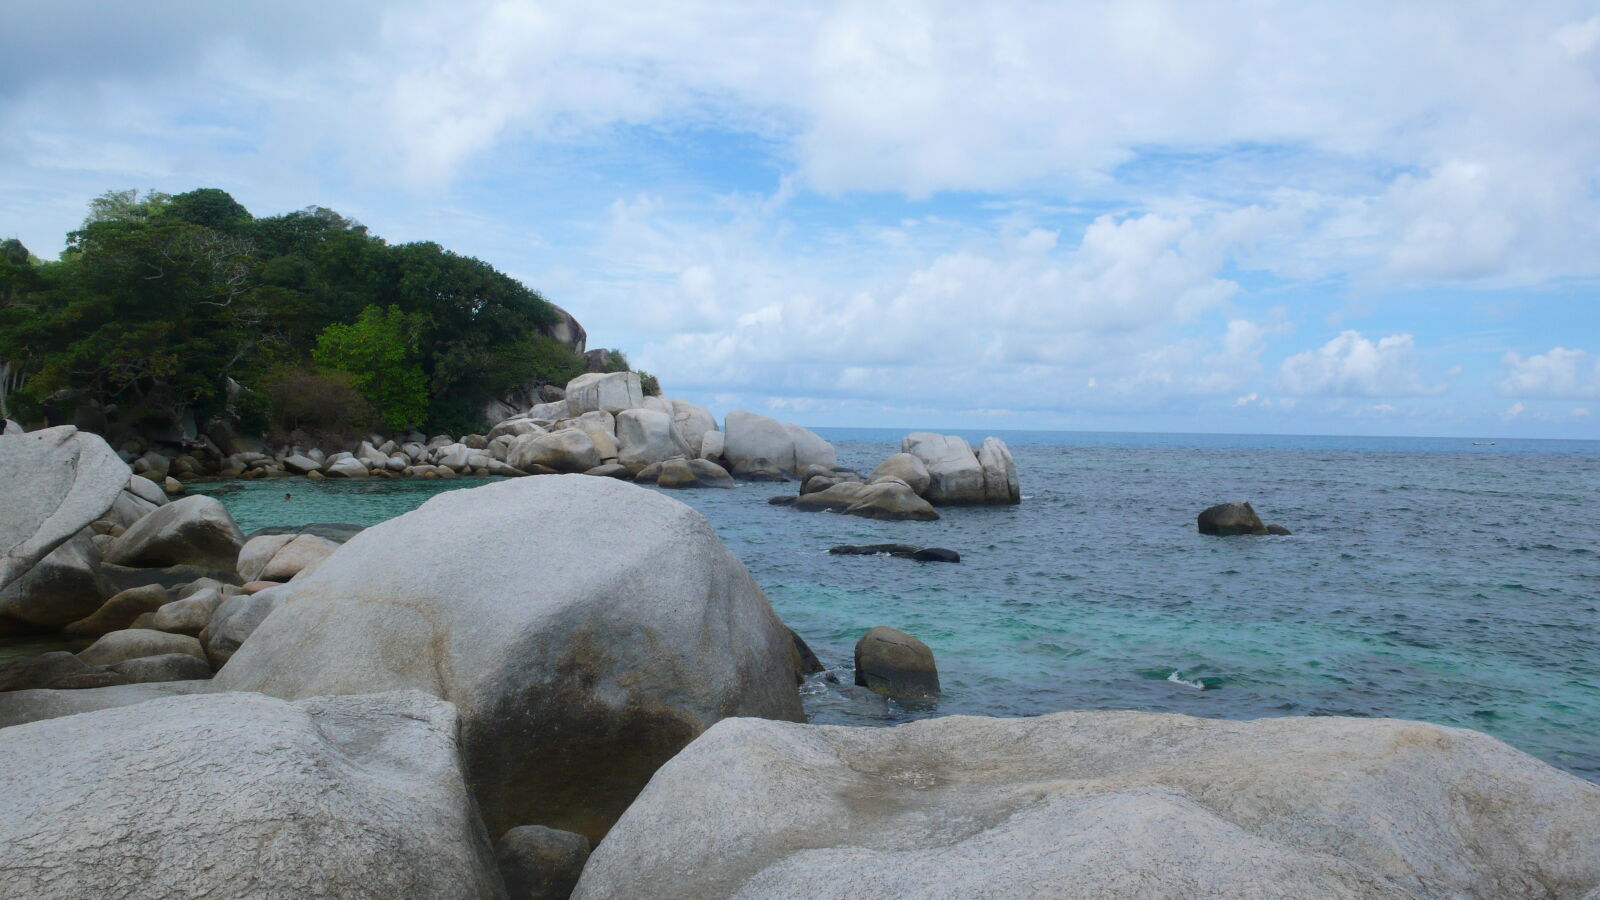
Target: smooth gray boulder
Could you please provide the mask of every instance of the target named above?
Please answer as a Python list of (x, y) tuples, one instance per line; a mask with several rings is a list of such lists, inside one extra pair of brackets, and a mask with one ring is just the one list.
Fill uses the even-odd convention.
[(109, 511), (129, 483), (129, 468), (102, 438), (67, 425), (31, 432), (0, 434), (0, 485), (5, 485), (5, 503), (0, 509), (0, 591), (23, 575), (37, 563)]
[(296, 538), (296, 534), (289, 533), (277, 534), (264, 534), (256, 533), (249, 536), (242, 546), (236, 562), (237, 573), (245, 582), (259, 580), (262, 571), (280, 549)]
[(113, 665), (130, 659), (174, 653), (183, 653), (204, 661), (206, 657), (200, 642), (192, 636), (171, 633), (150, 629), (135, 629), (117, 631), (104, 635), (78, 654), (81, 660), (91, 665)]
[(953, 716), (885, 728), (812, 726), (746, 719), (723, 720), (664, 766), (590, 859), (574, 898), (806, 897), (811, 900), (1056, 897), (1133, 898), (1358, 898), (1362, 900), (1582, 898), (1600, 884), (1600, 788), (1476, 732), (1396, 720), (1321, 717), (1228, 721), (1136, 712), (1069, 712), (1019, 720)]
[(799, 495), (792, 505), (794, 508), (806, 511), (822, 511), (826, 510), (843, 511), (859, 500), (868, 486), (859, 482), (840, 482), (822, 490)]
[(69, 651), (51, 651), (41, 654), (0, 661), (0, 692), (50, 688), (65, 679), (76, 679), (95, 669)]
[(699, 488), (699, 481), (694, 472), (689, 466), (687, 460), (680, 457), (660, 462), (655, 483), (660, 487), (672, 489), (691, 488)]
[(616, 416), (604, 410), (592, 410), (558, 424), (556, 428), (573, 428), (584, 432), (594, 444), (596, 453), (602, 462), (617, 459), (619, 452), (619, 448)]
[(216, 607), (207, 623), (198, 636), (207, 658), (214, 668), (219, 669), (225, 665), (265, 619), (281, 604), (292, 588), (286, 585), (264, 589), (253, 594), (243, 593), (227, 597)]
[(302, 534), (295, 537), (275, 553), (254, 580), (277, 581), (288, 581), (307, 568), (319, 564), (340, 547), (341, 543), (313, 534)]
[(891, 455), (872, 472), (867, 480), (873, 482), (883, 479), (893, 479), (903, 481), (919, 495), (925, 494), (931, 483), (931, 478), (926, 465), (920, 458), (912, 454), (903, 452)]
[(544, 467), (548, 470), (573, 473), (586, 471), (600, 465), (600, 457), (592, 439), (582, 430), (568, 429), (540, 435), (525, 435), (514, 438), (507, 452), (507, 463), (523, 471), (532, 471), (537, 467)]
[(700, 487), (731, 489), (737, 486), (733, 478), (726, 470), (716, 463), (706, 459), (697, 458), (688, 460), (687, 464), (695, 476)]
[(212, 496), (194, 495), (172, 502), (144, 516), (113, 541), (105, 553), (106, 562), (119, 565), (142, 567), (193, 565), (230, 569), (236, 565), (244, 540), (243, 534), (224, 506)]
[(337, 460), (330, 459), (324, 466), (322, 471), (325, 476), (332, 478), (365, 478), (370, 476), (368, 465), (360, 460), (351, 457)]
[(929, 433), (913, 433), (903, 437), (901, 450), (922, 460), (929, 474), (930, 486), (921, 494), (934, 505), (979, 504), (986, 502), (984, 471), (967, 441), (958, 436)]
[(180, 682), (210, 678), (213, 670), (205, 660), (186, 653), (167, 653), (130, 659), (110, 665), (110, 669), (131, 684), (169, 682)]
[(875, 626), (859, 639), (854, 648), (855, 683), (909, 706), (923, 706), (936, 702), (942, 694), (933, 652), (924, 642), (902, 631), (885, 626)]
[(919, 496), (903, 481), (885, 479), (867, 485), (857, 495), (854, 501), (843, 510), (847, 514), (882, 520), (911, 520), (928, 521), (940, 519), (940, 515), (929, 502)]
[(311, 472), (321, 470), (322, 464), (311, 457), (299, 454), (293, 454), (283, 459), (283, 464), (286, 469), (297, 474), (305, 475)]
[(147, 584), (120, 591), (109, 598), (91, 615), (68, 624), (63, 629), (65, 633), (88, 636), (97, 636), (131, 627), (142, 614), (155, 612), (175, 598), (168, 589), (158, 584)]
[(92, 530), (86, 527), (42, 558), (20, 576), (0, 590), (0, 633), (33, 631), (59, 627), (93, 614), (107, 598), (120, 589), (107, 578)]
[(728, 715), (757, 715), (798, 720), (803, 714), (792, 677), (794, 645), (756, 583), (700, 514), (665, 495), (613, 479), (567, 475), (512, 480), (435, 495), (420, 508), (365, 530), (314, 572), (285, 587), (282, 605), (268, 616), (218, 674), (218, 687), (293, 698), (413, 687), (455, 702), (460, 709), (464, 754), (490, 832), (536, 822), (599, 839), (658, 766), (709, 725)]
[(139, 684), (123, 684), (75, 689), (37, 689), (0, 692), (0, 728), (97, 710), (132, 705), (155, 699), (212, 691), (212, 682), (207, 679), (178, 682), (159, 682)]
[(591, 851), (590, 841), (582, 835), (535, 825), (512, 828), (496, 842), (495, 852), (510, 900), (567, 900), (571, 895)]
[(991, 504), (1019, 504), (1021, 499), (1020, 490), (1014, 459), (1006, 444), (999, 438), (991, 436), (984, 440), (975, 454), (983, 473), (985, 502)]
[(1197, 529), (1200, 534), (1214, 536), (1263, 535), (1269, 533), (1248, 500), (1215, 505), (1204, 510), (1197, 515)]
[(165, 604), (158, 608), (152, 617), (148, 627), (161, 631), (198, 637), (206, 628), (215, 612), (224, 600), (224, 595), (214, 588), (206, 588), (191, 595)]
[(633, 372), (617, 372), (613, 373), (587, 373), (579, 376), (567, 384), (565, 401), (569, 416), (577, 416), (590, 411), (601, 410), (615, 414), (625, 410), (643, 407), (645, 400), (639, 376)]
[(649, 465), (685, 455), (685, 450), (675, 439), (670, 416), (660, 411), (648, 409), (629, 409), (616, 415), (616, 436), (619, 447), (617, 462), (636, 470)]
[(708, 431), (701, 435), (699, 458), (715, 461), (723, 458), (725, 446), (725, 435), (719, 431)]
[(681, 400), (671, 400), (672, 429), (676, 442), (684, 448), (691, 459), (702, 455), (704, 435), (709, 432), (717, 432), (717, 425), (715, 419), (708, 410), (696, 404)]
[(165, 505), (169, 502), (166, 492), (152, 481), (142, 476), (129, 476), (126, 490), (134, 494), (139, 499), (147, 502), (153, 507)]
[(6, 846), (5, 864), (0, 867), (0, 896), (37, 899), (94, 897), (387, 898), (409, 897), (504, 898), (487, 835), (475, 818), (455, 745), (455, 715), (450, 705), (414, 691), (375, 695), (310, 699), (296, 703), (250, 694), (179, 696), (0, 729), (0, 797), (0, 846)]
[(831, 468), (837, 464), (836, 453), (832, 445), (808, 430), (796, 425), (787, 425), (776, 420), (743, 410), (735, 410), (727, 415), (725, 422), (723, 454), (732, 476), (755, 480), (774, 480), (774, 475), (791, 478), (804, 471), (807, 466), (815, 464)]

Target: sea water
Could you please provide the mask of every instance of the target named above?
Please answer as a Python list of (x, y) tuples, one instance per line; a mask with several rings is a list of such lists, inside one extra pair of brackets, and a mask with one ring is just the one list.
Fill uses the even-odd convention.
[[(764, 501), (797, 485), (741, 484), (737, 489), (670, 492), (705, 514), (763, 587), (782, 618), (804, 636), (831, 671), (803, 686), (812, 722), (872, 725), (942, 714), (1025, 716), (1067, 709), (1134, 709), (1233, 718), (1293, 715), (1389, 716), (1476, 728), (1584, 777), (1600, 781), (1600, 442), (1357, 438), (999, 432), (1015, 455), (1024, 500), (1019, 506), (943, 508), (937, 522), (885, 522), (771, 506)], [(371, 524), (413, 508), (437, 491), (470, 487), (483, 479), (306, 482), (298, 479), (196, 486), (223, 499), (245, 529), (319, 521)], [(936, 655), (945, 697), (934, 710), (908, 710), (851, 686), (852, 645), (870, 627), (882, 623), (925, 640)], [(1218, 538), (1197, 535), (1194, 515), (1207, 505), (1248, 498), (1266, 521), (1290, 527), (1293, 536)], [(898, 447), (899, 431), (818, 429), (839, 448), (840, 462), (866, 473)], [(900, 542), (958, 550), (962, 563), (922, 563), (896, 558), (829, 555), (834, 544)]]

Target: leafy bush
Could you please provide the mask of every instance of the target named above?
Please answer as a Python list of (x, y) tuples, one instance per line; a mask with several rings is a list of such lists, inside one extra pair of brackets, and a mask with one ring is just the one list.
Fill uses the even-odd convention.
[(419, 363), (417, 351), (418, 333), (422, 325), (421, 317), (405, 313), (397, 307), (367, 306), (352, 325), (329, 325), (318, 337), (313, 359), (321, 369), (347, 373), (354, 385), (388, 425), (397, 429), (421, 425), (428, 408), (427, 382)]
[(297, 369), (278, 372), (265, 383), (265, 394), (271, 400), (273, 437), (283, 441), (294, 430), (304, 431), (318, 446), (342, 446), (367, 434), (379, 417), (357, 388), (351, 375), (340, 372), (319, 372)]
[(661, 396), (662, 392), (657, 378), (653, 375), (640, 369), (635, 373), (639, 376), (643, 393), (647, 396)]

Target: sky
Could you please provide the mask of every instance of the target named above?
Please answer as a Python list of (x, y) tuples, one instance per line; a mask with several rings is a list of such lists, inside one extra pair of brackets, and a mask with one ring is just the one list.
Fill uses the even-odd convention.
[(1600, 438), (1600, 6), (1593, 2), (933, 2), (787, 3), (277, 2), (270, 4), (0, 0), (0, 233), (53, 258), (93, 197), (107, 190), (224, 188), (259, 216), (326, 205), (392, 241), (432, 240), (514, 275), (580, 319), (593, 346), (620, 347), (674, 397), (821, 426)]

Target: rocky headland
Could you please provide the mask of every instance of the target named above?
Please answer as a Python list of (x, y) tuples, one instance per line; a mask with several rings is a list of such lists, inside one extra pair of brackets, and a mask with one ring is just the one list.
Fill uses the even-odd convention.
[[(471, 441), (406, 441), (337, 459), (307, 446), (249, 461), (258, 477), (290, 477), (293, 456), (311, 461), (302, 477), (450, 477), (504, 465), (530, 476), (437, 495), (415, 510), (368, 529), (316, 525), (244, 535), (222, 504), (202, 494), (173, 499), (156, 484), (184, 466), (136, 455), (131, 465), (100, 438), (69, 426), (0, 436), (0, 630), (77, 635), (91, 646), (0, 664), (0, 847), (0, 896), (477, 897), (1133, 897), (1572, 898), (1600, 897), (1600, 788), (1476, 732), (1394, 720), (1327, 717), (1225, 721), (1136, 712), (1070, 712), (1025, 719), (946, 717), (886, 728), (805, 725), (797, 686), (821, 667), (707, 521), (677, 499), (606, 474), (668, 487), (736, 479), (803, 479), (799, 498), (878, 488), (932, 506), (1019, 501), (1015, 468), (1003, 443), (917, 434), (867, 478), (839, 469), (831, 446), (806, 430), (747, 413), (730, 413), (722, 429), (698, 407), (638, 395), (628, 372), (580, 382)], [(856, 645), (856, 681), (904, 705), (937, 705), (942, 691), (931, 648), (913, 635), (878, 626)], [(855, 548), (917, 556), (914, 544)]]

